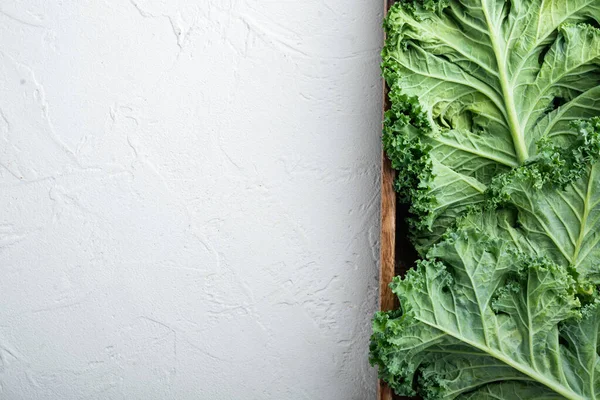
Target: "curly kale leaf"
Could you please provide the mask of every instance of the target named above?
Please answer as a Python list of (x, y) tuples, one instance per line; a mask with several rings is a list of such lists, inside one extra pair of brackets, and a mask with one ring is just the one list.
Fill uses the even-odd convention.
[(383, 73), (390, 88), (391, 109), (385, 114), (384, 147), (399, 173), (396, 187), (415, 215), (412, 222), (418, 246), (423, 253), (442, 236), (455, 219), (473, 207), (484, 203), (488, 187), (497, 176), (537, 160), (551, 149), (563, 157), (555, 162), (566, 162), (560, 177), (565, 183), (577, 176), (566, 168), (577, 164), (561, 150), (569, 149), (582, 132), (572, 121), (589, 119), (600, 115), (600, 32), (595, 26), (600, 19), (600, 2), (593, 0), (454, 0), (450, 1), (408, 0), (395, 3), (384, 24), (387, 38), (383, 53)]
[(371, 362), (379, 367), (380, 376), (399, 394), (420, 395), (426, 399), (600, 399), (600, 357), (598, 353), (600, 311), (600, 81), (600, 0), (399, 0), (392, 8), (384, 24), (387, 36), (383, 52), (383, 73), (389, 87), (390, 107), (384, 117), (383, 146), (398, 173), (395, 185), (401, 201), (411, 205), (413, 238), (423, 258), (403, 279), (397, 277), (392, 286), (401, 301), (401, 310), (376, 314), (371, 345)]
[(474, 227), (456, 233), (430, 250), (428, 257), (403, 279), (396, 278), (392, 288), (400, 297), (402, 310), (378, 314), (375, 319), (371, 347), (371, 362), (380, 367), (380, 376), (388, 382), (397, 393), (405, 395), (419, 394), (426, 399), (600, 399), (600, 365), (597, 345), (599, 337), (600, 305), (594, 297), (583, 299), (578, 295), (575, 282), (567, 269), (546, 258), (521, 252), (506, 241), (492, 238)]

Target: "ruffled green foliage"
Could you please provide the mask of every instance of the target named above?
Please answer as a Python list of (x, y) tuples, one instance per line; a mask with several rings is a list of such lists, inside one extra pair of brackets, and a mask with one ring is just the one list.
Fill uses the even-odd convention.
[(371, 362), (379, 366), (381, 375), (397, 393), (404, 395), (420, 395), (426, 399), (456, 398), (537, 399), (592, 399), (600, 389), (600, 369), (595, 341), (598, 337), (598, 302), (578, 295), (576, 282), (567, 269), (546, 258), (523, 254), (508, 242), (490, 237), (480, 230), (470, 228), (459, 232), (431, 249), (428, 256), (402, 279), (396, 278), (392, 286), (401, 301), (402, 309), (389, 313), (379, 313), (375, 318), (371, 349)]
[(424, 9), (430, 11), (440, 11), (449, 6), (451, 2), (448, 0), (402, 0), (398, 2), (401, 3), (404, 8), (412, 11), (416, 11), (420, 9)]
[(403, 0), (394, 4), (384, 24), (387, 36), (381, 69), (390, 89), (391, 106), (384, 119), (383, 146), (399, 176), (395, 184), (401, 202), (410, 203), (412, 236), (423, 259), (403, 278), (397, 277), (391, 286), (401, 301), (401, 309), (375, 315), (370, 350), (372, 364), (379, 366), (379, 374), (398, 394), (434, 399), (600, 399), (600, 292), (600, 62), (600, 0)]
[(434, 205), (434, 201), (429, 183), (432, 176), (432, 164), (428, 156), (431, 146), (421, 140), (419, 133), (431, 130), (429, 123), (416, 98), (410, 98), (395, 88), (390, 91), (389, 95), (391, 106), (384, 116), (383, 147), (392, 163), (392, 167), (398, 171), (395, 183), (395, 188), (399, 195), (399, 201), (412, 204), (411, 211), (422, 219), (413, 219), (409, 222), (417, 229), (423, 229), (427, 227), (426, 216), (428, 212)]
[(562, 189), (579, 179), (600, 157), (600, 117), (595, 117), (588, 120), (580, 120), (572, 123), (572, 130), (578, 134), (573, 139), (568, 147), (564, 148), (554, 143), (546, 137), (538, 141), (538, 152), (536, 156), (531, 158), (526, 164), (507, 173), (501, 174), (493, 178), (491, 183), (488, 187), (488, 205), (495, 206), (502, 203), (510, 202), (510, 189), (514, 182), (522, 181), (530, 183), (534, 188), (539, 189), (550, 186), (554, 190)]
[[(569, 162), (574, 160), (561, 150), (571, 147), (580, 130), (572, 126), (575, 120), (586, 120), (600, 114), (600, 30), (584, 22), (597, 22), (600, 14), (600, 2), (589, 0), (521, 1), (488, 0), (415, 1), (396, 2), (384, 23), (387, 38), (382, 54), (383, 74), (390, 88), (391, 110), (386, 114), (384, 139), (388, 153), (400, 172), (397, 185), (402, 201), (410, 203), (413, 216), (411, 223), (417, 248), (424, 254), (429, 246), (437, 241), (454, 220), (472, 208), (484, 204), (488, 187), (497, 176), (525, 164), (540, 161)], [(568, 159), (549, 160), (548, 156), (557, 152)]]

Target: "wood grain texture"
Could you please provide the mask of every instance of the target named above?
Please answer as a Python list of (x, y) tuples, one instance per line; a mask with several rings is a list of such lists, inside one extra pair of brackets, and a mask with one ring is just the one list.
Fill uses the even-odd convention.
[(381, 209), (381, 231), (380, 244), (381, 248), (380, 261), (380, 309), (384, 311), (391, 310), (398, 307), (397, 298), (392, 292), (389, 285), (396, 273), (396, 255), (395, 251), (396, 245), (396, 194), (393, 188), (393, 183), (395, 175), (390, 162), (384, 154), (382, 162), (382, 190), (381, 194), (382, 200)]

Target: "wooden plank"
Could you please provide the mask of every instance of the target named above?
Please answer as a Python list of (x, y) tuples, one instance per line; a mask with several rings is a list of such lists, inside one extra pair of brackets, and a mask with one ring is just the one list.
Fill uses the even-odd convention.
[[(396, 255), (396, 194), (393, 188), (395, 174), (390, 162), (383, 151), (382, 158), (381, 197), (381, 225), (380, 248), (380, 278), (379, 282), (380, 288), (379, 306), (382, 311), (390, 310), (398, 307), (397, 297), (392, 292), (389, 285), (396, 272), (396, 265), (395, 261)], [(393, 400), (394, 396), (390, 388), (381, 380), (379, 379), (377, 395), (378, 400)], [(388, 111), (389, 105), (386, 83), (383, 80), (383, 112)], [(393, 0), (384, 0), (384, 16), (386, 15)]]
[[(385, 311), (397, 308), (399, 305), (396, 297), (392, 292), (389, 285), (395, 275), (396, 219), (396, 194), (393, 189), (393, 183), (395, 175), (390, 162), (384, 154), (382, 158), (381, 197), (381, 226), (380, 249), (380, 310)], [(392, 392), (385, 382), (379, 379), (378, 392), (378, 400), (393, 400)]]
[(396, 194), (393, 187), (393, 183), (395, 178), (395, 171), (392, 169), (390, 160), (383, 153), (382, 159), (381, 194), (381, 226), (380, 249), (380, 310), (385, 311), (394, 309), (399, 306), (397, 298), (392, 292), (389, 285), (396, 273)]

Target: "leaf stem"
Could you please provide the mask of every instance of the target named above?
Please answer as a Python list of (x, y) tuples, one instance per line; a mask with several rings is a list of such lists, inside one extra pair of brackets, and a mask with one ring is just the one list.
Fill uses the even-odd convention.
[(590, 199), (593, 188), (594, 178), (594, 166), (592, 166), (588, 180), (587, 191), (584, 201), (583, 205), (584, 209), (584, 213), (581, 219), (580, 228), (578, 237), (577, 241), (575, 245), (574, 251), (570, 264), (575, 267), (578, 263), (577, 260), (586, 234), (586, 230), (587, 220), (589, 216), (591, 199)]
[(456, 333), (434, 323), (418, 318), (415, 319), (438, 330), (458, 340), (484, 352), (536, 381), (540, 383), (569, 400), (586, 400), (586, 399), (558, 382), (548, 378), (532, 368), (521, 364), (515, 360), (510, 358), (506, 355), (490, 347), (468, 339)]
[(528, 151), (520, 125), (514, 100), (514, 95), (511, 89), (506, 68), (506, 60), (503, 52), (497, 40), (497, 33), (494, 29), (488, 13), (486, 0), (482, 0), (482, 9), (485, 16), (487, 26), (489, 27), (490, 38), (493, 50), (495, 55), (499, 73), (499, 79), (502, 90), (503, 98), (506, 109), (509, 128), (513, 142), (517, 158), (520, 164), (523, 164), (529, 157)]

